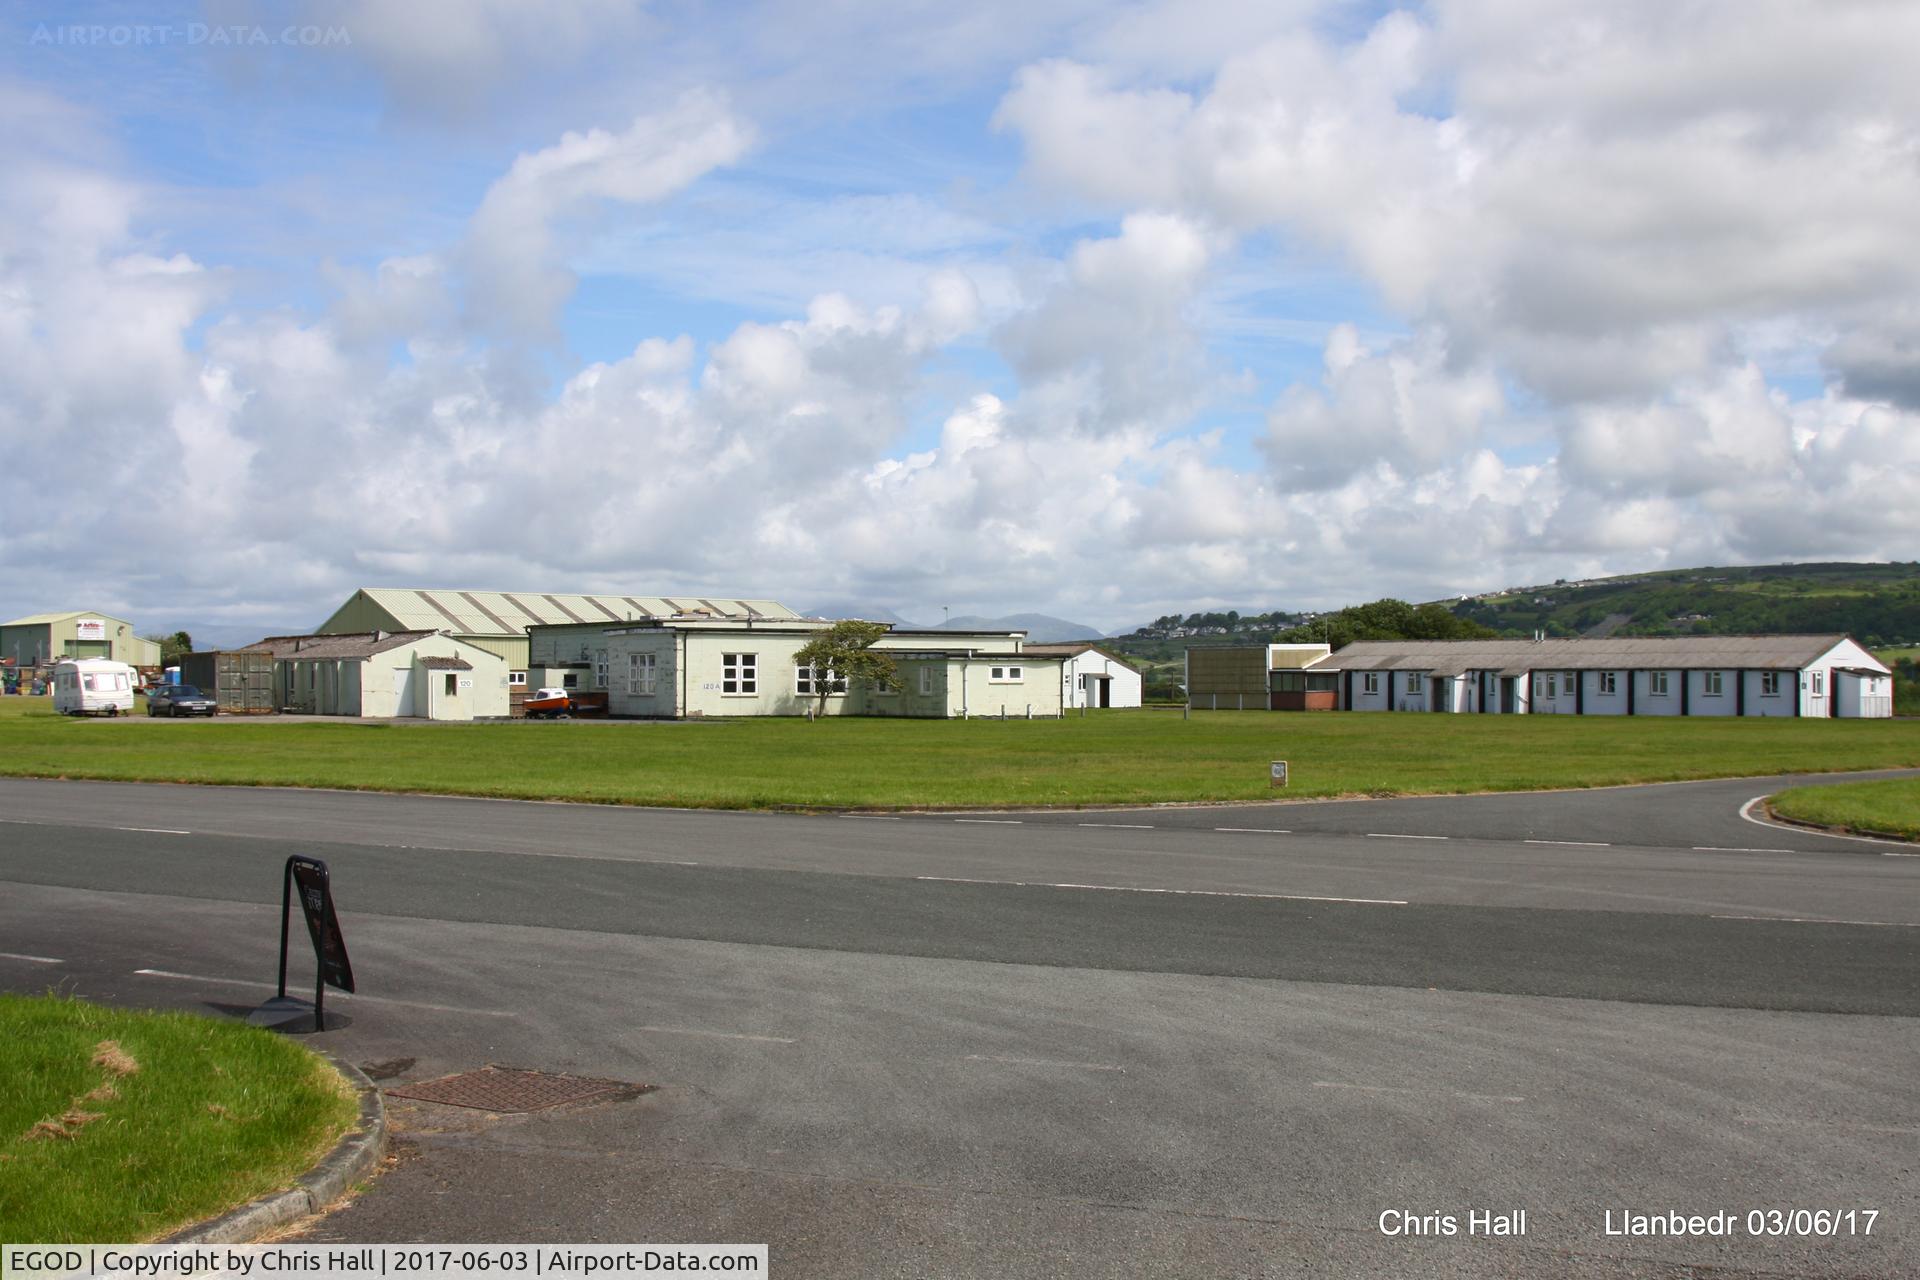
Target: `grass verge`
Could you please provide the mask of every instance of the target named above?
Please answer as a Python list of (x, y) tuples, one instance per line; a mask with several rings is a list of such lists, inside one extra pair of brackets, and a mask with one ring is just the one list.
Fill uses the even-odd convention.
[(358, 1118), (356, 1098), (344, 1078), (315, 1054), (270, 1032), (186, 1014), (157, 1014), (111, 1009), (64, 997), (0, 996), (0, 1179), (0, 1240), (15, 1243), (134, 1242), (151, 1239), (289, 1184), (321, 1158)]
[(1842, 827), (1866, 834), (1889, 835), (1910, 840), (1920, 840), (1920, 779), (1898, 779), (1791, 789), (1769, 799), (1773, 810), (1782, 817), (1829, 826)]
[(1083, 806), (1269, 799), (1268, 761), (1287, 758), (1291, 766), (1290, 798), (1352, 794), (1420, 794), (1594, 786), (1710, 777), (1920, 766), (1920, 722), (1112, 710), (1061, 721), (757, 719), (666, 726), (615, 722), (405, 725), (223, 721), (73, 720), (0, 703), (0, 774), (137, 781), (300, 786), (712, 808)]

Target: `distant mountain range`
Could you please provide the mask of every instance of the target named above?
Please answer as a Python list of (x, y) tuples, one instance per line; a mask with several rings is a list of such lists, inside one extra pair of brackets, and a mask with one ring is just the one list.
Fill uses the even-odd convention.
[(951, 617), (943, 622), (919, 623), (907, 620), (888, 608), (845, 601), (826, 604), (806, 611), (809, 616), (829, 618), (853, 617), (892, 624), (903, 629), (963, 631), (1026, 631), (1030, 643), (1052, 643), (1101, 639), (1105, 634), (1098, 629), (1049, 615), (1037, 613), (1024, 613), (994, 617), (967, 615)]

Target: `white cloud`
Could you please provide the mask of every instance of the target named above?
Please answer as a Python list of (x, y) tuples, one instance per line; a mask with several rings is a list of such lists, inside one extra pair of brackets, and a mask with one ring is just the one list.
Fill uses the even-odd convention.
[(690, 92), (664, 111), (641, 117), (620, 133), (597, 129), (567, 134), (549, 148), (519, 156), (505, 175), (491, 185), (473, 218), (464, 254), (469, 286), (469, 317), (484, 330), (551, 335), (560, 308), (575, 284), (556, 244), (556, 224), (566, 216), (590, 212), (599, 204), (645, 205), (664, 199), (714, 169), (737, 161), (751, 143), (751, 127), (731, 113), (723, 99), (710, 93)]

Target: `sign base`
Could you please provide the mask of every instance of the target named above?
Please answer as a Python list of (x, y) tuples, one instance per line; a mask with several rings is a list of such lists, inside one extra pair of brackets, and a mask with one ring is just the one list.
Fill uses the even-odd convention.
[[(319, 1025), (322, 1014), (317, 1014), (313, 1003), (296, 997), (281, 996), (270, 999), (251, 1012), (247, 1018), (247, 1025), (277, 1030), (316, 1031), (324, 1029)], [(338, 1019), (327, 1020), (338, 1026)]]

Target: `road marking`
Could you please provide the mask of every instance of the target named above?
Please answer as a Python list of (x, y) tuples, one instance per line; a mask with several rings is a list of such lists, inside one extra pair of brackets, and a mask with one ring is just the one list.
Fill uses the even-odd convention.
[(839, 814), (838, 817), (846, 819), (861, 820), (902, 821), (901, 817), (888, 815), (858, 814)]
[(657, 1034), (679, 1035), (794, 1045), (798, 1041), (792, 1038), (740, 1033), (732, 1033), (710, 1030), (644, 1025), (632, 1029)]
[(1762, 921), (1780, 923), (1815, 923), (1878, 927), (1897, 927), (1920, 928), (1920, 922), (1890, 922), (1825, 918), (1787, 917), (1743, 915), (1717, 915), (1707, 917), (1713, 919), (1747, 921)]
[(958, 818), (952, 820), (958, 823), (1012, 825), (1021, 825), (1024, 820), (1007, 820)]
[(10, 819), (0, 819), (0, 822), (8, 825), (40, 825), (45, 826), (54, 824), (47, 822), (32, 820)]
[(1611, 847), (1608, 842), (1597, 842), (1533, 839), (1522, 841), (1527, 844), (1542, 845), (1580, 847)]
[(1218, 832), (1243, 833), (1292, 834), (1290, 829), (1241, 828), (1229, 827), (1218, 827), (1213, 829)]
[[(512, 1018), (520, 1016), (510, 1011), (483, 1009), (353, 994), (344, 997), (353, 1002), (384, 1004), (463, 1014)], [(263, 989), (277, 989), (276, 984), (255, 981), (144, 968), (133, 971), (138, 976), (143, 976)]]
[[(1910, 842), (1832, 832), (1785, 825), (1754, 816), (1753, 809), (1769, 797), (1763, 795), (1754, 797), (1740, 807), (1739, 816), (1748, 821), (1772, 830), (1796, 833), (1855, 842), (1897, 846), (1906, 845)], [(1920, 852), (1912, 852), (1893, 849), (1882, 849), (1883, 856), (1904, 857), (1920, 857)]]
[(1056, 1067), (1103, 1072), (1126, 1073), (1126, 1067), (1117, 1065), (1072, 1061), (975, 1054), (968, 1054), (962, 1060), (1006, 1064)]
[(1232, 891), (1215, 891), (1169, 888), (1045, 882), (1029, 882), (921, 875), (914, 878), (921, 881), (1080, 890), (1110, 892), (1239, 898), (1268, 900), (1347, 903), (1369, 905), (1408, 905), (1408, 901), (1327, 896), (1276, 894)]
[(0, 953), (0, 959), (7, 959), (30, 963), (50, 965), (57, 965), (65, 963), (63, 959), (16, 953)]
[(1403, 833), (1364, 833), (1370, 838), (1389, 838), (1427, 840), (1447, 840), (1452, 837), (1441, 835), (1407, 834)]
[(1776, 848), (1694, 846), (1691, 851), (1727, 852), (1793, 853), (1798, 851), (1788, 849)]
[(164, 834), (193, 834), (190, 830), (155, 828), (129, 827), (114, 827), (113, 829), (126, 832)]
[(1444, 1095), (1467, 1100), (1512, 1103), (1522, 1103), (1526, 1101), (1525, 1096), (1505, 1095), (1490, 1095), (1458, 1091), (1434, 1090), (1381, 1086), (1371, 1086), (1338, 1082), (1314, 1081), (1311, 1087), (1374, 1093), (1385, 1093), (1421, 1096), (1433, 1096), (1436, 1092)]
[(1095, 823), (1078, 823), (1077, 826), (1085, 828), (1128, 829), (1156, 829), (1150, 824)]

